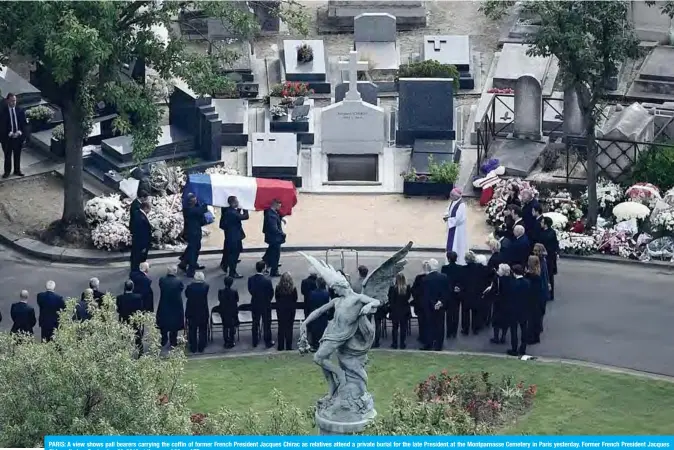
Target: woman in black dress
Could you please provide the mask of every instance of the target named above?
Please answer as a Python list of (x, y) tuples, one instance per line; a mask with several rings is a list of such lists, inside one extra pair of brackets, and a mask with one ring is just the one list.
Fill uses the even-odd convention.
[(288, 350), (292, 350), (293, 331), (295, 319), (297, 300), (298, 302), (298, 294), (290, 273), (286, 272), (282, 275), (278, 284), (275, 289), (276, 306), (278, 325), (277, 347), (279, 351)]
[(412, 292), (411, 288), (407, 283), (406, 279), (403, 273), (396, 274), (394, 285), (389, 288), (388, 297), (390, 316), (392, 323), (392, 341), (391, 348), (398, 349), (406, 349), (406, 337), (408, 332), (407, 325), (411, 316), (410, 301)]

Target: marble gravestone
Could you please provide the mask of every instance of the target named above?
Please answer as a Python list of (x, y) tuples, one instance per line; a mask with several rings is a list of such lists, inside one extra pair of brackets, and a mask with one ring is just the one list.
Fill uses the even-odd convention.
[(249, 167), (251, 167), (251, 176), (261, 178), (270, 178), (291, 180), (295, 182), (298, 174), (298, 145), (296, 137), (292, 134), (288, 133), (253, 133), (251, 139), (251, 143)]
[(529, 49), (529, 45), (515, 44), (505, 44), (502, 49), (495, 71), (493, 79), (493, 87), (500, 89), (510, 88), (514, 90), (517, 80), (524, 75), (532, 75), (542, 86), (546, 74), (550, 66), (552, 59), (551, 57), (537, 57), (526, 55)]
[(513, 136), (518, 139), (527, 139), (537, 141), (541, 140), (542, 136), (542, 89), (538, 80), (534, 77), (530, 75), (524, 75), (519, 78), (515, 86), (514, 103), (514, 113)]
[(563, 123), (563, 130), (564, 138), (566, 142), (572, 141), (576, 139), (584, 139), (585, 135), (585, 125), (583, 115), (579, 104), (576, 90), (572, 87), (564, 90)]
[[(367, 81), (359, 81), (357, 84), (357, 89), (361, 96), (361, 99), (366, 102), (373, 105), (378, 106), (378, 88), (374, 83)], [(335, 88), (335, 103), (341, 102), (345, 98), (349, 88), (349, 83), (340, 83)]]
[(413, 145), (416, 139), (455, 140), (453, 93), (454, 89), (453, 80), (448, 78), (400, 78), (399, 83), (399, 119), (396, 137), (397, 144), (405, 146)]
[(471, 72), (472, 58), (472, 54), (470, 46), (470, 38), (466, 35), (435, 35), (431, 36), (424, 36), (424, 41), (422, 49), (424, 61), (434, 60), (442, 64), (454, 65), (460, 73), (459, 85), (460, 89), (474, 89), (475, 83), (474, 78)]
[(354, 19), (354, 35), (355, 49), (359, 54), (361, 58), (368, 60), (371, 64), (370, 69), (384, 71), (398, 70), (400, 63), (400, 57), (398, 48), (396, 42), (397, 37), (396, 30), (396, 17), (385, 13), (365, 13), (358, 16)]
[[(307, 83), (310, 89), (319, 94), (330, 93), (331, 88), (330, 83), (326, 81), (327, 64), (323, 40), (283, 40), (283, 61), (286, 81), (301, 82)], [(298, 59), (297, 49), (304, 44), (310, 46), (313, 52), (313, 60), (309, 62), (300, 62)]]
[(350, 51), (350, 74), (349, 89), (343, 101), (333, 104), (322, 109), (321, 116), (321, 147), (324, 154), (332, 154), (349, 155), (358, 154), (381, 154), (387, 142), (385, 130), (385, 112), (382, 108), (363, 101), (357, 87), (358, 53), (354, 51)]

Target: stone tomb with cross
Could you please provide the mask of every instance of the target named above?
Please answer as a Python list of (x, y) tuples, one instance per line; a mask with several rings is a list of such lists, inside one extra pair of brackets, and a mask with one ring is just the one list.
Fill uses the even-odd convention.
[(460, 73), (459, 84), (460, 89), (467, 89), (472, 90), (475, 86), (475, 80), (472, 73), (473, 67), (472, 59), (473, 55), (471, 49), (469, 36), (465, 35), (433, 35), (431, 36), (424, 36), (424, 41), (422, 51), (424, 61), (434, 60), (442, 64), (447, 64), (454, 65)]

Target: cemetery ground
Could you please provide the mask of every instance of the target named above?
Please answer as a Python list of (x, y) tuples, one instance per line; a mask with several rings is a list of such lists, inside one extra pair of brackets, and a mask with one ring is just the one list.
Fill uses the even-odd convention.
[[(669, 433), (674, 415), (674, 383), (614, 373), (567, 364), (532, 361), (525, 362), (512, 359), (474, 356), (456, 356), (434, 353), (375, 351), (370, 353), (368, 368), (368, 387), (375, 400), (378, 414), (388, 414), (388, 405), (397, 390), (410, 397), (414, 397), (414, 388), (432, 374), (438, 374), (445, 368), (450, 375), (489, 372), (491, 380), (498, 381), (504, 376), (513, 376), (515, 381), (537, 385), (537, 393), (531, 411), (497, 432), (501, 434), (575, 435), (652, 435)], [(194, 412), (213, 413), (223, 407), (242, 412), (249, 410), (262, 414), (273, 407), (274, 400), (271, 392), (276, 388), (289, 403), (305, 411), (326, 392), (326, 383), (310, 356), (300, 356), (293, 352), (287, 355), (190, 360), (186, 369), (186, 378), (196, 385), (196, 397), (191, 406)]]

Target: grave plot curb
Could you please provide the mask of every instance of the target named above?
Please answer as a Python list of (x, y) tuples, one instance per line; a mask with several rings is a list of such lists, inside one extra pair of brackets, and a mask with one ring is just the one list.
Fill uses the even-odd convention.
[[(0, 243), (9, 247), (27, 256), (46, 261), (70, 264), (104, 265), (112, 263), (128, 262), (130, 258), (130, 252), (109, 252), (101, 250), (66, 248), (52, 246), (24, 236), (17, 235), (3, 227), (0, 227)], [(674, 264), (664, 261), (652, 261), (647, 263), (606, 255), (562, 255), (562, 259), (609, 263), (623, 265), (637, 265), (661, 270), (666, 269), (674, 271)], [(362, 252), (388, 252), (393, 253), (400, 250), (400, 246), (364, 246), (360, 245), (352, 246), (347, 245), (339, 246), (291, 245), (282, 247), (282, 253), (289, 253), (301, 251), (310, 252), (324, 252), (328, 249), (347, 249)], [(172, 250), (152, 250), (148, 256), (150, 260), (175, 257), (179, 257), (183, 252)], [(443, 247), (421, 247), (412, 248), (413, 253), (435, 253), (444, 254), (445, 250)], [(201, 255), (220, 255), (223, 248), (216, 247), (202, 248)], [(243, 253), (262, 253), (267, 249), (264, 247), (244, 248)], [(489, 254), (488, 250), (476, 248), (472, 252), (485, 255)]]

